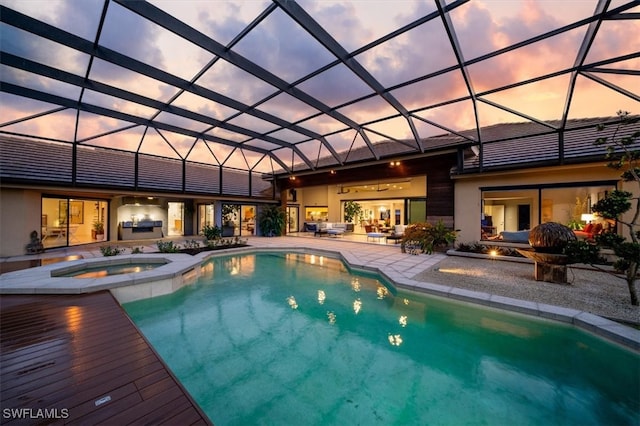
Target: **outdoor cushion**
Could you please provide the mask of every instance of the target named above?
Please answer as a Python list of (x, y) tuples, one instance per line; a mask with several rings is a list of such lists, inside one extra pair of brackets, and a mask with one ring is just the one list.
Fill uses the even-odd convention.
[(384, 238), (387, 236), (383, 233), (375, 232), (370, 232), (368, 233), (367, 234), (367, 240), (372, 239), (379, 239)]
[(503, 231), (500, 235), (502, 240), (505, 241), (517, 243), (528, 243), (529, 233), (529, 229), (524, 231)]
[(583, 230), (583, 232), (587, 233), (591, 233), (593, 228), (593, 224), (592, 223), (588, 223)]

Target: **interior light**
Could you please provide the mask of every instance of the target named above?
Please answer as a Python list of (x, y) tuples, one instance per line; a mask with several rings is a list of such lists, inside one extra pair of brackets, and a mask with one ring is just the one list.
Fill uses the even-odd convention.
[(581, 216), (581, 220), (585, 222), (590, 222), (594, 220), (595, 219), (594, 214), (583, 213)]
[(334, 170), (330, 170), (330, 174), (335, 175), (337, 172)]

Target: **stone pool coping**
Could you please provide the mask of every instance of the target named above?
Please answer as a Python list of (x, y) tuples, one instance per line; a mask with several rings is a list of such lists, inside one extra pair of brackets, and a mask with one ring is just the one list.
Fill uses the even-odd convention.
[[(136, 300), (168, 294), (195, 282), (201, 274), (200, 265), (207, 260), (214, 257), (260, 252), (279, 252), (286, 251), (307, 254), (322, 255), (342, 260), (349, 268), (377, 273), (398, 289), (410, 290), (450, 299), (467, 302), (570, 324), (636, 351), (640, 351), (640, 330), (610, 320), (587, 312), (561, 307), (436, 284), (413, 280), (416, 274), (438, 262), (446, 255), (438, 254), (430, 256), (426, 262), (424, 257), (403, 255), (378, 256), (374, 259), (347, 250), (314, 248), (282, 245), (284, 246), (258, 247), (250, 246), (218, 251), (203, 252), (194, 256), (179, 253), (173, 254), (154, 253), (148, 254), (122, 255), (110, 257), (82, 259), (0, 274), (0, 294), (74, 294), (110, 290), (121, 304)], [(101, 278), (73, 278), (51, 276), (84, 267), (147, 262), (155, 263), (167, 261), (167, 263), (154, 269), (136, 273), (114, 275)]]

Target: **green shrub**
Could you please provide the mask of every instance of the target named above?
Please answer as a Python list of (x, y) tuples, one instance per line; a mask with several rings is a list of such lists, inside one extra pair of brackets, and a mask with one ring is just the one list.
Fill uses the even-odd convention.
[(142, 254), (143, 252), (143, 248), (141, 247), (132, 247), (131, 250), (131, 254)]
[(420, 251), (428, 254), (432, 254), (434, 250), (445, 248), (453, 244), (457, 237), (457, 231), (447, 228), (442, 220), (433, 225), (426, 223), (417, 223), (408, 225), (405, 230), (401, 244), (402, 249), (408, 246), (413, 247), (418, 246)]
[(462, 252), (472, 252), (473, 250), (473, 243), (458, 243), (456, 247), (456, 250)]
[(202, 235), (204, 236), (206, 240), (215, 240), (221, 238), (222, 234), (222, 230), (219, 226), (205, 225), (202, 230)]
[(577, 240), (575, 241), (569, 241), (563, 251), (563, 252), (568, 258), (568, 263), (598, 264), (605, 264), (606, 260), (601, 257), (599, 247), (595, 245), (582, 240)]
[(180, 252), (180, 246), (171, 241), (162, 242), (164, 241), (159, 241), (158, 240), (157, 245), (159, 252), (164, 253), (176, 253)]
[(195, 249), (200, 248), (200, 242), (197, 240), (189, 240), (184, 242), (184, 248), (189, 249)]
[(122, 254), (124, 252), (124, 248), (120, 248), (116, 246), (112, 247), (113, 246), (102, 246), (101, 245), (100, 250), (103, 256), (114, 256)]

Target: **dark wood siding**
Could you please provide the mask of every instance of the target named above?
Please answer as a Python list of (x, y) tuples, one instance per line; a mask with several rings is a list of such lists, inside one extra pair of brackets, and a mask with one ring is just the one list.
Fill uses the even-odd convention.
[(455, 164), (456, 158), (456, 154), (451, 154), (438, 157), (436, 161), (431, 159), (427, 174), (427, 222), (434, 223), (442, 219), (447, 226), (453, 227), (454, 223), (454, 183), (450, 176), (451, 167)]

